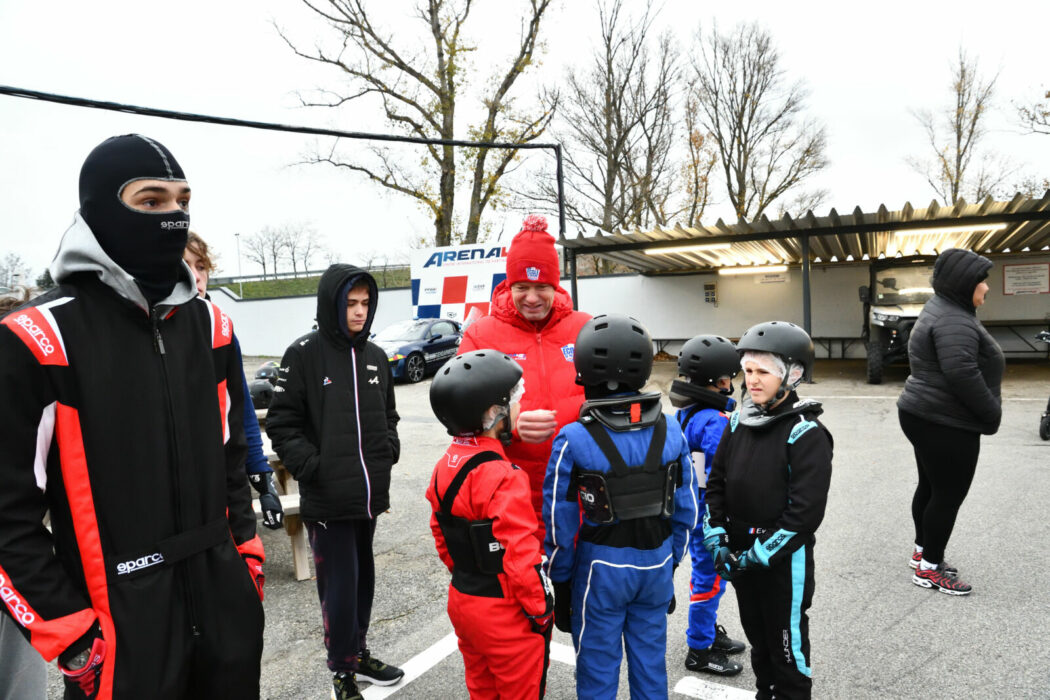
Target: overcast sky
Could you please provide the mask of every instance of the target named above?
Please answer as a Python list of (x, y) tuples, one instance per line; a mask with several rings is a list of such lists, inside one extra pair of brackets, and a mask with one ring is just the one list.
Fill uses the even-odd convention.
[[(1021, 1), (932, 3), (768, 2), (711, 2), (666, 0), (657, 23), (672, 30), (687, 50), (700, 23), (728, 28), (742, 20), (759, 20), (773, 33), (789, 76), (805, 80), (810, 90), (808, 114), (827, 124), (830, 167), (812, 185), (830, 190), (827, 205), (844, 212), (878, 207), (925, 206), (936, 194), (904, 161), (909, 155), (926, 155), (922, 130), (908, 110), (940, 107), (947, 101), (951, 64), (960, 45), (978, 58), (985, 74), (999, 73), (998, 106), (987, 141), (1029, 174), (1050, 178), (1050, 136), (1022, 135), (1010, 103), (1040, 97), (1050, 82), (1045, 50), (1050, 3)], [(374, 254), (399, 259), (412, 240), (432, 234), (432, 224), (414, 203), (351, 174), (320, 166), (294, 165), (316, 143), (312, 137), (179, 122), (0, 97), (0, 254), (18, 252), (38, 275), (48, 264), (77, 207), (78, 170), (89, 150), (111, 134), (145, 133), (167, 145), (179, 160), (193, 185), (192, 224), (218, 250), (223, 275), (238, 272), (234, 233), (248, 235), (267, 225), (310, 221), (342, 260), (360, 262)], [(332, 70), (295, 57), (273, 29), (274, 21), (303, 43), (327, 36), (325, 27), (293, 0), (185, 0), (173, 3), (55, 0), (51, 2), (0, 1), (0, 85), (198, 113), (362, 131), (386, 130), (368, 104), (339, 111), (299, 108), (295, 90), (334, 85)], [(597, 15), (591, 0), (556, 0), (540, 33), (547, 47), (536, 79), (555, 84), (570, 66), (584, 64), (593, 48)], [(478, 0), (472, 36), (478, 44), (477, 65), (495, 63), (518, 34), (517, 0)], [(395, 31), (411, 26), (415, 0), (385, 0), (383, 17)], [(519, 228), (520, 212), (501, 213), (490, 219), (505, 241)], [(535, 154), (525, 168), (550, 167), (550, 156)], [(724, 192), (714, 192), (722, 202), (711, 214), (727, 216)], [(242, 257), (245, 274), (258, 270)]]

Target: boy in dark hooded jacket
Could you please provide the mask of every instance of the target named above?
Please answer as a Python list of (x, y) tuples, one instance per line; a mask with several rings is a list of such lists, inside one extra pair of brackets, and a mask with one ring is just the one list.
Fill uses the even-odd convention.
[(315, 562), (318, 591), (322, 609), (329, 669), (334, 672), (335, 696), (340, 700), (359, 697), (355, 679), (359, 677), (378, 685), (391, 685), (403, 678), (403, 671), (372, 658), (365, 643), (374, 593), (375, 576), (372, 546), (378, 514), (388, 509), (391, 467), (399, 457), (398, 423), (392, 378), (386, 353), (368, 341), (378, 288), (371, 274), (349, 265), (334, 264), (323, 274), (318, 287), (317, 330), (296, 339), (285, 352), (267, 418), (267, 433), (280, 459), (299, 484), (302, 517), (307, 528)]

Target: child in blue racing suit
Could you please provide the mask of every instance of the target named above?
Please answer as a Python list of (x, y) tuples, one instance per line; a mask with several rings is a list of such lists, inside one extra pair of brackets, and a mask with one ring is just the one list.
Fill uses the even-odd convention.
[[(733, 343), (724, 337), (712, 335), (698, 335), (685, 343), (679, 353), (677, 366), (679, 377), (672, 384), (669, 394), (672, 404), (679, 409), (675, 416), (681, 427), (690, 448), (699, 486), (699, 508), (703, 514), (705, 489), (714, 456), (728, 421), (728, 413), (734, 410), (736, 403), (730, 396), (733, 391), (732, 379), (740, 372), (739, 356)], [(743, 652), (746, 645), (730, 638), (723, 627), (717, 624), (717, 609), (727, 583), (716, 573), (713, 560), (703, 543), (704, 535), (701, 521), (690, 537), (691, 570), (687, 636), (688, 649), (685, 664), (687, 670), (731, 677), (742, 671), (742, 665), (729, 659), (728, 655)]]
[(556, 437), (544, 482), (544, 515), (549, 574), (555, 589), (555, 623), (561, 631), (571, 632), (576, 653), (577, 696), (581, 698), (616, 698), (622, 650), (626, 649), (631, 697), (667, 698), (666, 615), (674, 609), (673, 572), (684, 555), (698, 515), (697, 487), (687, 445), (677, 423), (661, 413), (660, 394), (639, 394), (651, 372), (652, 344), (648, 334), (636, 320), (621, 316), (598, 316), (586, 324), (576, 340), (574, 357), (578, 383), (584, 385), (586, 399), (579, 421), (566, 425)]

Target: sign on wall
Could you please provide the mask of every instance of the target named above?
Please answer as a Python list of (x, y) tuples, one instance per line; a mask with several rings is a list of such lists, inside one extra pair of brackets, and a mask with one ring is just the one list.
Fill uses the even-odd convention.
[(475, 318), (486, 315), (493, 290), (506, 276), (506, 262), (507, 248), (499, 245), (477, 244), (423, 249), (415, 252), (411, 261), (411, 284), (413, 312), (416, 318), (444, 318), (464, 322), (473, 314)]
[(1042, 294), (1050, 293), (1050, 263), (1036, 263), (1034, 264), (1009, 264), (1003, 265), (1003, 295)]

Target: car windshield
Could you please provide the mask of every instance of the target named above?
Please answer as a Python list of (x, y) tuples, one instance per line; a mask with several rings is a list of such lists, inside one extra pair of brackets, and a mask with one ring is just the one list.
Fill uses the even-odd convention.
[(875, 296), (874, 303), (878, 305), (925, 303), (934, 293), (931, 283), (933, 265), (913, 265), (906, 267), (890, 268), (876, 272)]
[(423, 339), (429, 324), (427, 321), (419, 320), (406, 320), (391, 325), (382, 330), (375, 336), (374, 341), (394, 341), (417, 340)]

